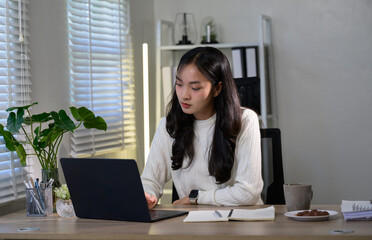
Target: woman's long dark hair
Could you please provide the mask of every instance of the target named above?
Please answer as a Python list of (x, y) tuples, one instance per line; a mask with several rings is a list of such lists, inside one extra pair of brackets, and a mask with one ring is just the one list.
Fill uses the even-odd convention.
[[(177, 75), (189, 64), (194, 64), (198, 69), (207, 79), (211, 81), (213, 86), (217, 86), (221, 81), (222, 89), (218, 96), (214, 98), (214, 105), (216, 112), (216, 118), (215, 129), (212, 143), (209, 154), (209, 174), (215, 177), (216, 181), (220, 184), (229, 180), (231, 176), (231, 171), (234, 164), (236, 138), (241, 128), (241, 111), (240, 104), (235, 83), (233, 79), (229, 63), (225, 55), (217, 49), (210, 47), (199, 47), (186, 52), (181, 59), (177, 69)], [(188, 156), (190, 160), (187, 166), (190, 166), (194, 156), (194, 148), (193, 144), (194, 136), (194, 116), (183, 112), (176, 94), (175, 90), (173, 90), (173, 95), (171, 100), (167, 107), (167, 113), (166, 118), (167, 122), (166, 127), (167, 131), (174, 140), (172, 148), (172, 169), (176, 170), (182, 167), (184, 157)]]

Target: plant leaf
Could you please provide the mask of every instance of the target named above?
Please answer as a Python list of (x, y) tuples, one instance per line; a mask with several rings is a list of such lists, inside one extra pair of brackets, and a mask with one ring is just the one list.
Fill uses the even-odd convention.
[(12, 111), (16, 109), (21, 109), (25, 110), (34, 105), (38, 104), (38, 102), (36, 102), (32, 103), (32, 104), (19, 107), (11, 107), (5, 110), (9, 112), (10, 111)]
[(17, 110), (17, 114), (13, 112), (10, 112), (10, 113), (7, 120), (7, 129), (11, 132), (19, 132), (19, 128), (20, 129), (23, 122), (24, 109), (20, 108)]
[(0, 125), (0, 135), (2, 135), (4, 140), (6, 144), (7, 149), (10, 151), (16, 151), (22, 165), (22, 166), (26, 166), (26, 160), (27, 154), (24, 148), (14, 137), (10, 131), (8, 131), (4, 130), (4, 127), (1, 123)]
[(72, 115), (75, 119), (75, 120), (80, 121), (82, 120), (81, 116), (79, 115), (78, 110), (76, 107), (71, 107), (69, 108)]
[(60, 110), (59, 113), (53, 111), (50, 113), (56, 124), (62, 129), (73, 132), (76, 127), (76, 126), (73, 122), (68, 116), (64, 110)]
[(12, 132), (18, 132), (19, 129), (16, 129), (16, 114), (13, 112), (11, 112), (8, 117), (7, 120), (7, 129)]
[(27, 165), (26, 160), (27, 154), (24, 148), (20, 143), (19, 145), (15, 146), (15, 151), (16, 151), (22, 165), (24, 168)]
[(56, 126), (55, 123), (50, 123), (48, 126), (48, 128), (45, 128), (45, 129), (41, 131), (40, 136), (44, 136), (43, 137), (48, 135), (54, 128)]
[(45, 122), (47, 118), (51, 119), (50, 117), (50, 113), (49, 113), (44, 112), (40, 114), (36, 114), (32, 115), (32, 121), (35, 122)]
[(11, 151), (15, 151), (15, 143), (18, 144), (19, 144), (17, 140), (14, 137), (10, 131), (4, 130), (4, 127), (1, 123), (0, 125), (0, 135), (2, 135), (6, 145), (7, 149)]
[(16, 128), (19, 130), (20, 129), (22, 124), (24, 120), (23, 118), (24, 114), (24, 109), (20, 108), (21, 109), (18, 109), (17, 113)]
[(88, 129), (93, 128), (95, 128), (99, 130), (103, 130), (106, 131), (107, 129), (107, 125), (105, 121), (102, 117), (98, 116), (93, 119), (91, 119), (87, 121), (83, 121), (83, 125)]
[(74, 129), (76, 129), (76, 126), (69, 116), (68, 116), (64, 110), (60, 110), (59, 113), (60, 118), (62, 122), (66, 125), (68, 129), (65, 130), (69, 130), (73, 132)]
[(27, 125), (31, 125), (30, 117), (26, 117), (25, 116), (24, 121), (23, 123)]
[(39, 140), (40, 138), (40, 127), (38, 127), (34, 130), (35, 136), (34, 134), (33, 146), (35, 150), (40, 151), (40, 146), (41, 148)]
[(50, 113), (48, 113), (44, 112), (44, 113), (32, 115), (32, 118), (28, 117), (24, 118), (24, 123), (28, 125), (32, 124), (31, 123), (31, 119), (32, 121), (32, 123), (40, 123), (47, 122), (53, 119), (50, 117)]
[(87, 129), (94, 128), (99, 129), (97, 130), (102, 130), (106, 131), (107, 129), (107, 125), (105, 121), (102, 117), (98, 116), (96, 117), (93, 112), (88, 109), (84, 107), (80, 107), (78, 110), (78, 113), (81, 118), (83, 122), (83, 124)]
[(50, 133), (50, 137), (51, 143), (55, 141), (58, 136), (62, 133), (63, 133), (64, 130), (60, 129), (61, 128), (57, 128), (52, 132)]
[(96, 118), (95, 117), (94, 113), (90, 110), (84, 107), (81, 107), (78, 109), (78, 113), (81, 119), (80, 122), (81, 120), (86, 121), (92, 119)]
[(42, 136), (44, 137), (39, 141), (44, 142), (45, 142), (46, 145), (49, 145), (53, 143), (60, 133), (62, 133), (67, 130), (65, 130), (61, 129), (58, 125), (55, 125), (54, 123), (50, 123), (52, 124), (49, 124), (49, 128), (48, 129), (44, 129), (41, 133), (41, 137)]

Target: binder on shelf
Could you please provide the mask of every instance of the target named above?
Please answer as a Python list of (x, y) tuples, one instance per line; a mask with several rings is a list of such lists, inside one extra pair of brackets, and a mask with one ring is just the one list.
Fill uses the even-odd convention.
[(245, 60), (246, 66), (246, 77), (256, 77), (258, 76), (257, 72), (258, 74), (257, 53), (257, 48), (255, 47), (246, 47), (245, 50), (245, 56), (246, 62)]
[(245, 65), (244, 48), (232, 48), (232, 53), (233, 77), (236, 78), (241, 78), (245, 77)]
[(258, 68), (257, 47), (240, 47), (238, 48), (232, 48), (232, 58), (233, 72), (233, 76), (234, 78), (238, 78), (257, 77), (258, 75)]
[(257, 77), (253, 77), (249, 78), (238, 78), (234, 79), (237, 87), (238, 92), (241, 105), (241, 106), (249, 108), (253, 110), (258, 114), (260, 115), (261, 114), (261, 110), (260, 89), (260, 79)]

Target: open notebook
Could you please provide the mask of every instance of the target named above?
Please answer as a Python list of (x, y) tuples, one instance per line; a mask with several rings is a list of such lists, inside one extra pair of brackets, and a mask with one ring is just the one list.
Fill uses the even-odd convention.
[(221, 210), (215, 211), (217, 210), (204, 210), (190, 211), (188, 215), (183, 222), (207, 222), (228, 221), (232, 220), (239, 221), (268, 221), (275, 220), (275, 210), (274, 206), (269, 206), (271, 207), (256, 209), (241, 209)]

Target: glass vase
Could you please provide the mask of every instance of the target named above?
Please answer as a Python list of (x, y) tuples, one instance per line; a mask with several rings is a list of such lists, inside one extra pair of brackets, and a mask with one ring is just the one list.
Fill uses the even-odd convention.
[(74, 217), (76, 216), (74, 210), (72, 203), (72, 201), (70, 200), (57, 199), (56, 204), (56, 210), (59, 216), (64, 217)]
[(60, 187), (61, 185), (59, 179), (58, 167), (54, 169), (41, 169), (42, 181), (42, 182), (47, 183), (50, 179), (54, 179), (52, 186), (53, 208), (53, 212), (56, 212), (56, 198), (55, 194), (54, 189)]
[(54, 168), (56, 169), (41, 169), (42, 177), (42, 182), (48, 182), (52, 177), (54, 180), (54, 181), (52, 185), (53, 188), (58, 187), (62, 186), (61, 185), (59, 181), (59, 177), (58, 168)]

